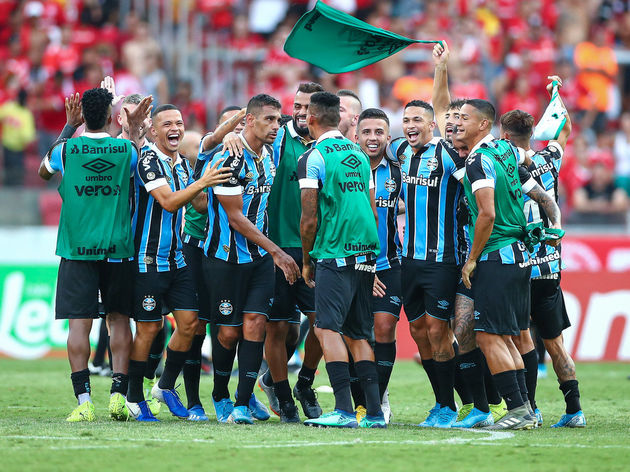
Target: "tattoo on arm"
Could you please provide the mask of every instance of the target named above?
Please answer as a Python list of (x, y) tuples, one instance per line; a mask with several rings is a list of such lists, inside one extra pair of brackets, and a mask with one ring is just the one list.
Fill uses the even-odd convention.
[(560, 226), (561, 222), (561, 216), (559, 207), (552, 197), (548, 194), (537, 184), (527, 195), (539, 205), (543, 210), (553, 225)]

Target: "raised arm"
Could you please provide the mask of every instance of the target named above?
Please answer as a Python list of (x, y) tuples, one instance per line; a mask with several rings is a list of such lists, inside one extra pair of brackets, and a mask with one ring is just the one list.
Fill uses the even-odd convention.
[(246, 108), (243, 108), (236, 114), (227, 120), (217, 126), (214, 132), (205, 136), (202, 143), (202, 152), (208, 151), (214, 148), (222, 142), (228, 133), (232, 132), (245, 116), (246, 112)]
[[(564, 104), (560, 95), (557, 96), (559, 100), (566, 112), (566, 120), (564, 125), (556, 141), (561, 147), (564, 150), (567, 144), (570, 135), (572, 130), (572, 124), (570, 116)], [(548, 79), (552, 81), (546, 87), (549, 94), (552, 95), (553, 85), (553, 81), (557, 81), (559, 89), (562, 85), (562, 79), (558, 76), (549, 76)]]
[(435, 119), (441, 136), (445, 137), (445, 123), (446, 125), (445, 115), (451, 100), (448, 85), (448, 79), (447, 64), (450, 52), (447, 44), (444, 40), (442, 46), (439, 42), (434, 46), (432, 55), (435, 67), (432, 95), (432, 102), (435, 114)]

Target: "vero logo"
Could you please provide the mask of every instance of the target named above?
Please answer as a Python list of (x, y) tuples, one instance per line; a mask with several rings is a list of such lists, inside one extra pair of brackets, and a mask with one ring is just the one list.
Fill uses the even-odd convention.
[(116, 166), (115, 165), (101, 158), (97, 158), (81, 166), (95, 173), (99, 174), (111, 169)]
[(354, 170), (354, 169), (358, 168), (361, 164), (361, 160), (356, 156), (352, 154), (347, 157), (341, 161), (341, 165), (342, 164)]

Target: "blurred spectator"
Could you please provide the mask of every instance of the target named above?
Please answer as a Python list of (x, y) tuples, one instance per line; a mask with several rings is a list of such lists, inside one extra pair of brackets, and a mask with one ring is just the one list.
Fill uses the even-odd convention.
[(2, 127), (2, 136), (1, 134), (4, 163), (4, 184), (8, 186), (19, 186), (23, 184), (25, 150), (30, 143), (34, 141), (35, 137), (35, 133), (34, 118), (32, 113), (26, 106), (27, 98), (27, 94), (26, 90), (22, 89), (18, 92), (17, 100), (7, 102), (0, 107), (0, 123)]
[(207, 131), (206, 122), (206, 107), (202, 101), (193, 99), (192, 94), (192, 84), (188, 81), (183, 80), (179, 82), (177, 91), (172, 101), (173, 104), (178, 107), (181, 112), (187, 130), (195, 130), (204, 133)]
[(621, 115), (620, 122), (620, 128), (615, 136), (614, 147), (615, 165), (616, 183), (619, 187), (624, 189), (630, 195), (630, 112), (626, 112)]
[(575, 220), (585, 223), (621, 223), (625, 222), (626, 213), (630, 207), (628, 196), (624, 190), (616, 186), (614, 180), (614, 159), (608, 151), (597, 151), (590, 154), (589, 162), (591, 173), (591, 178), (583, 188), (577, 190), (574, 196)]
[(536, 119), (540, 118), (540, 101), (541, 97), (539, 93), (536, 93), (532, 87), (527, 74), (523, 71), (516, 79), (512, 87), (505, 95), (501, 101), (500, 113), (501, 115), (511, 110), (518, 109), (522, 110), (530, 114)]
[(45, 83), (36, 88), (36, 94), (30, 99), (31, 109), (35, 112), (36, 116), (38, 141), (38, 152), (41, 157), (48, 151), (60, 133), (66, 121), (65, 106), (65, 100), (66, 94), (63, 89), (63, 75), (61, 71), (57, 71), (54, 76)]
[(152, 95), (153, 99), (154, 107), (164, 104), (169, 103), (169, 95), (168, 84), (166, 74), (160, 65), (161, 55), (153, 51), (149, 51), (145, 59), (145, 69), (143, 75), (139, 76), (144, 91), (146, 95)]

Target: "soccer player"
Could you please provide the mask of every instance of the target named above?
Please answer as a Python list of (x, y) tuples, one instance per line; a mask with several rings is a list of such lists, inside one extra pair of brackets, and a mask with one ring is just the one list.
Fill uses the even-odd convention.
[(386, 393), (396, 356), (396, 325), (399, 318), (402, 303), (400, 258), (401, 248), (397, 220), (401, 187), (401, 166), (399, 161), (387, 152), (387, 147), (391, 138), (389, 131), (389, 119), (382, 110), (372, 108), (362, 111), (358, 120), (356, 141), (369, 158), (375, 189), (375, 201), (378, 214), (378, 228), (380, 251), (376, 260), (376, 271), (372, 307), (374, 318), (374, 354), (379, 382), (379, 393), (381, 400), (381, 405), (386, 423), (390, 421), (391, 411)]
[(356, 135), (356, 128), (359, 116), (362, 111), (362, 104), (357, 94), (350, 90), (342, 89), (336, 93), (340, 100), (340, 120), (338, 128), (344, 137), (354, 142)]
[[(207, 233), (207, 214), (196, 211), (190, 202), (186, 207), (184, 219), (182, 252), (187, 265), (191, 268), (198, 298), (199, 308), (198, 317), (199, 323), (189, 351), (187, 360), (183, 368), (183, 375), (189, 414), (188, 420), (204, 421), (208, 420), (199, 395), (199, 389), (202, 355), (201, 351), (206, 335), (207, 325), (211, 320), (211, 311), (209, 300), (205, 293), (206, 287), (205, 277), (202, 270), (203, 248)], [(219, 144), (228, 132), (240, 132), (243, 128), (243, 120), (246, 110), (236, 106), (228, 106), (219, 115), (219, 124), (213, 132), (208, 133), (203, 137), (197, 132), (187, 132), (180, 146), (180, 154), (189, 161), (191, 168), (195, 169), (195, 178), (201, 173), (205, 160), (210, 159), (221, 150)]]
[(392, 145), (392, 151), (396, 156), (407, 155), (402, 165), (402, 184), (401, 195), (406, 211), (406, 223), (402, 251), (402, 289), (405, 311), (410, 322), (410, 331), (420, 351), (423, 365), (431, 383), (436, 399), (436, 403), (426, 420), (420, 424), (424, 427), (450, 427), (458, 416), (453, 393), (455, 369), (454, 351), (449, 323), (453, 313), (456, 286), (459, 280), (456, 213), (461, 187), (459, 181), (464, 175), (464, 162), (453, 147), (441, 138), (433, 138), (434, 123), (434, 111), (428, 103), (415, 99), (405, 106), (403, 118), (403, 129), (406, 140), (396, 140)]
[[(343, 136), (337, 128), (339, 124), (339, 98), (331, 93), (317, 92), (312, 95), (307, 113), (307, 123), (310, 135), (317, 140), (314, 147), (300, 158), (298, 170), (302, 200), (301, 233), (303, 252), (303, 277), (306, 283), (315, 287), (313, 257), (317, 262), (317, 269), (315, 297), (316, 313), (315, 332), (323, 349), (326, 367), (335, 397), (335, 410), (314, 419), (305, 420), (305, 425), (331, 427), (387, 427), (382, 413), (374, 354), (368, 340), (371, 336), (374, 322), (371, 310), (371, 295), (379, 245), (373, 182), (368, 159), (358, 146)], [(348, 359), (348, 348), (354, 358), (356, 371), (365, 394), (367, 414), (358, 424), (352, 405)]]
[(138, 163), (136, 174), (136, 212), (134, 216), (135, 232), (135, 256), (137, 271), (134, 292), (134, 316), (136, 320), (136, 332), (129, 363), (129, 386), (127, 398), (127, 406), (132, 417), (139, 421), (157, 421), (147, 406), (143, 390), (143, 379), (151, 346), (156, 335), (162, 328), (164, 306), (173, 313), (177, 326), (167, 346), (167, 357), (163, 373), (158, 384), (152, 388), (152, 396), (167, 405), (173, 415), (182, 418), (189, 418), (189, 412), (182, 404), (174, 388), (176, 380), (186, 360), (197, 326), (197, 298), (190, 268), (186, 266), (182, 251), (181, 233), (183, 206), (192, 200), (205, 188), (225, 182), (229, 177), (229, 171), (217, 169), (218, 164), (207, 169), (198, 181), (193, 182), (191, 169), (177, 152), (185, 131), (184, 123), (179, 110), (174, 105), (166, 104), (155, 108), (152, 117), (151, 134), (154, 139), (154, 147), (144, 152)]
[[(535, 249), (531, 262), (531, 318), (535, 322), (546, 348), (550, 355), (566, 405), (566, 413), (553, 427), (585, 427), (586, 420), (580, 406), (578, 381), (575, 372), (575, 365), (563, 343), (562, 331), (571, 325), (566, 310), (560, 282), (561, 265), (560, 248), (541, 242)], [(501, 128), (501, 137), (524, 149), (533, 162), (528, 169), (535, 180), (557, 202), (558, 174), (561, 166), (564, 149), (571, 131), (571, 121), (567, 112), (565, 123), (557, 139), (549, 142), (543, 150), (535, 152), (530, 148), (530, 140), (533, 132), (534, 120), (528, 113), (518, 110), (513, 110), (503, 115), (500, 120)], [(515, 341), (524, 361), (529, 400), (536, 414), (539, 424), (543, 422), (542, 415), (536, 404), (535, 395), (537, 376), (537, 360), (536, 351), (522, 346), (522, 334)], [(542, 221), (546, 228), (550, 226), (549, 219), (540, 209), (536, 202), (525, 196), (525, 214), (529, 223), (537, 223)], [(554, 76), (548, 78), (557, 81), (562, 84), (559, 77)], [(551, 94), (551, 83), (548, 88)]]
[[(133, 281), (129, 262), (111, 263), (108, 258), (128, 259), (134, 255), (131, 219), (131, 183), (137, 160), (137, 152), (132, 142), (112, 139), (106, 131), (111, 121), (112, 94), (102, 88), (93, 88), (84, 93), (79, 106), (77, 102), (78, 94), (65, 105), (81, 111), (86, 127), (82, 135), (57, 144), (43, 160), (38, 174), (48, 181), (56, 171), (63, 173), (59, 189), (63, 202), (58, 234), (56, 254), (61, 257), (56, 294), (56, 319), (69, 319), (68, 351), (73, 388), (79, 404), (67, 418), (68, 422), (95, 421), (95, 414), (91, 396), (88, 363), (90, 352), (89, 335), (93, 319), (98, 317), (98, 293), (100, 289), (111, 336), (111, 347), (115, 357), (112, 390), (112, 398), (124, 395), (125, 364), (118, 351), (128, 352), (129, 317), (132, 313)], [(128, 115), (131, 136), (137, 146), (139, 142), (140, 124), (150, 111), (150, 96)]]
[(523, 193), (527, 193), (541, 205), (554, 227), (560, 228), (560, 212), (557, 205), (519, 164), (519, 151), (507, 141), (493, 139), (490, 131), (495, 119), (495, 108), (485, 100), (473, 99), (467, 101), (460, 111), (456, 137), (471, 150), (466, 163), (466, 176), (464, 186), (472, 218), (473, 237), (469, 257), (462, 269), (462, 279), (467, 288), (471, 288), (471, 276), (474, 283), (475, 322), (476, 340), (485, 356), (498, 388), (508, 407), (508, 414), (488, 429), (532, 429), (536, 423), (525, 404), (522, 392), (526, 392), (524, 376), (516, 373), (524, 368), (522, 359), (510, 337), (519, 334), (529, 323), (529, 280), (531, 269), (528, 264), (528, 254), (524, 244), (526, 220), (523, 211)]
[[(215, 156), (211, 162), (217, 162), (224, 158), (223, 167), (232, 173), (228, 182), (214, 188), (208, 194), (207, 206), (209, 227), (204, 247), (204, 271), (211, 299), (212, 318), (217, 330), (217, 341), (213, 343), (214, 387), (212, 395), (218, 421), (251, 424), (254, 418), (264, 421), (270, 417), (266, 407), (256, 399), (253, 390), (261, 364), (266, 324), (274, 292), (274, 263), (284, 274), (288, 283), (293, 284), (299, 276), (299, 269), (295, 261), (266, 236), (268, 228), (267, 202), (276, 171), (270, 146), (276, 138), (279, 127), (281, 104), (274, 98), (264, 93), (253, 97), (247, 105), (246, 124), (240, 136), (244, 148), (241, 156), (231, 155), (229, 149)], [(238, 344), (239, 378), (235, 404), (230, 400), (228, 385)]]

